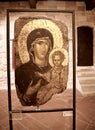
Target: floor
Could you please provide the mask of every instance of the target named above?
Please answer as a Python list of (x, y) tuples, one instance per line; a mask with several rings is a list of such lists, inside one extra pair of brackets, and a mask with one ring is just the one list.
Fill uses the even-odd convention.
[[(72, 113), (70, 112), (52, 112), (46, 113), (48, 112), (42, 113), (21, 113), (20, 109), (21, 110), (36, 110), (36, 107), (25, 107), (21, 106), (17, 97), (16, 98), (16, 93), (15, 91), (11, 91), (12, 106), (12, 110), (19, 110), (19, 113), (16, 113), (12, 114), (13, 130), (53, 130), (73, 130)], [(95, 96), (85, 96), (81, 95), (77, 90), (76, 92), (76, 107), (77, 105), (76, 112), (76, 130), (95, 130)], [(40, 106), (40, 110), (47, 109), (53, 109), (58, 108), (56, 109), (63, 108), (68, 108), (72, 107), (72, 92), (71, 90), (67, 90), (62, 94), (58, 94), (53, 96), (53, 97), (49, 102), (44, 105)], [(10, 130), (9, 126), (9, 122), (8, 105), (8, 93), (6, 90), (2, 90), (1, 92), (0, 90), (0, 130)]]

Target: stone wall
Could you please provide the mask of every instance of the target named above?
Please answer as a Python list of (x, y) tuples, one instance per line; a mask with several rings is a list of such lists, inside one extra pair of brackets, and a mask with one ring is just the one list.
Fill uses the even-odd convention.
[[(85, 27), (85, 25), (89, 26), (93, 28), (94, 40), (94, 66), (90, 69), (95, 68), (95, 9), (91, 10), (92, 11), (88, 11), (87, 12), (86, 7), (84, 2), (72, 2), (74, 1), (70, 2), (66, 1), (67, 2), (63, 1), (56, 1), (58, 2), (52, 1), (41, 1), (37, 2), (37, 9), (53, 9), (70, 10), (74, 10), (75, 12), (75, 24), (76, 40), (76, 44), (77, 42), (77, 27), (84, 25)], [(7, 61), (6, 44), (6, 9), (29, 9), (30, 7), (28, 2), (0, 2), (0, 60), (1, 58), (0, 63), (0, 89), (6, 89), (7, 87)], [(77, 90), (78, 88), (81, 92), (82, 90), (81, 85), (80, 85), (78, 77), (76, 77), (77, 81)], [(77, 43), (76, 45), (76, 58), (77, 56)], [(77, 68), (78, 71), (79, 69), (79, 67), (75, 67)], [(12, 75), (14, 76), (13, 72)], [(76, 61), (77, 63), (77, 58)], [(72, 73), (71, 71), (70, 73)]]

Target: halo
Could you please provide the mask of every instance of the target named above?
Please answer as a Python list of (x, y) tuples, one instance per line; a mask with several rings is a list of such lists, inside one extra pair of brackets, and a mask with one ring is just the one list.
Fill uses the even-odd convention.
[(29, 61), (30, 59), (29, 54), (27, 50), (27, 37), (31, 31), (33, 31), (35, 29), (40, 28), (44, 28), (51, 32), (51, 33), (53, 37), (54, 43), (53, 48), (58, 48), (58, 47), (62, 48), (63, 44), (63, 40), (62, 33), (60, 29), (55, 23), (50, 20), (44, 19), (34, 19), (30, 21), (26, 24), (25, 24), (21, 30), (21, 31), (18, 37), (18, 50), (20, 58), (22, 63), (25, 63)]
[(60, 51), (64, 54), (65, 58), (63, 62), (62, 63), (63, 66), (67, 66), (68, 64), (68, 53), (66, 49), (62, 48), (55, 48), (57, 49), (53, 49), (50, 54), (49, 57), (49, 62), (52, 67), (54, 66), (53, 63), (52, 58), (52, 54), (56, 51)]

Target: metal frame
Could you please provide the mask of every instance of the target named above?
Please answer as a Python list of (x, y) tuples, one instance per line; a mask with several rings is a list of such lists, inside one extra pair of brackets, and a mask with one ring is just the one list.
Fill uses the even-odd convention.
[[(8, 9), (7, 12), (7, 76), (8, 92), (8, 102), (9, 118), (10, 130), (13, 130), (13, 125), (12, 114), (15, 113), (37, 113), (52, 112), (56, 112), (71, 111), (73, 112), (73, 130), (77, 129), (76, 128), (76, 54), (75, 49), (76, 51), (75, 38), (75, 12), (73, 11), (56, 10), (46, 10), (30, 9)], [(17, 110), (12, 110), (12, 106), (11, 91), (11, 81), (10, 66), (10, 38), (9, 40), (10, 36), (10, 18), (9, 14), (11, 13), (15, 13), (16, 12), (56, 12), (61, 13), (59, 12), (63, 13), (61, 12), (66, 13), (71, 13), (72, 15), (72, 24), (73, 28), (72, 26), (73, 30), (72, 28), (73, 42), (73, 53), (72, 51), (73, 59), (73, 107), (71, 108), (58, 109), (54, 109), (46, 110), (48, 109), (42, 110), (19, 110), (21, 111)]]

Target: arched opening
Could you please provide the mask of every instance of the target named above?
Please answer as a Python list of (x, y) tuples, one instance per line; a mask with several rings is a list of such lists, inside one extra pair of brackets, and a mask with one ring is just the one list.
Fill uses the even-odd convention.
[(78, 49), (77, 54), (78, 52), (77, 57), (78, 58), (77, 62), (78, 60), (77, 65), (80, 66), (92, 66), (93, 64), (93, 29), (91, 27), (85, 26), (80, 26), (82, 27), (78, 27), (77, 30), (78, 45), (77, 48), (78, 46), (77, 51)]

